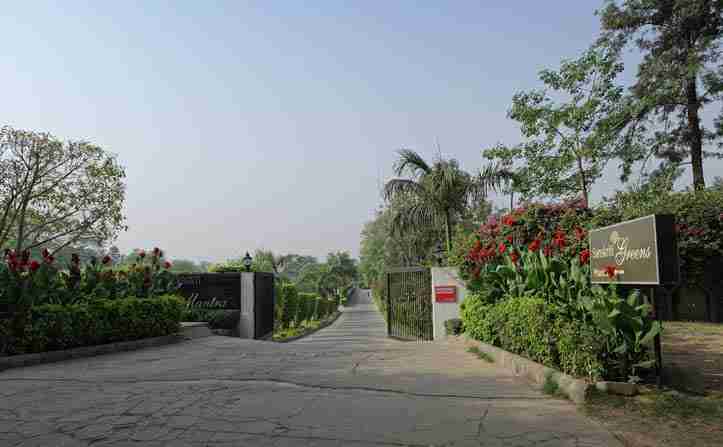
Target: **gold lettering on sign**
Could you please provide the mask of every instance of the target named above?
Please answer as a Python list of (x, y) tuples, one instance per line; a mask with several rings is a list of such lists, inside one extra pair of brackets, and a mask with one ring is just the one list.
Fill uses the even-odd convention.
[(619, 266), (623, 265), (628, 261), (635, 261), (649, 259), (652, 257), (652, 248), (650, 245), (642, 248), (630, 248), (630, 242), (629, 237), (621, 236), (617, 231), (613, 231), (610, 236), (609, 244), (605, 247), (601, 248), (592, 248), (592, 259), (614, 258), (615, 263)]

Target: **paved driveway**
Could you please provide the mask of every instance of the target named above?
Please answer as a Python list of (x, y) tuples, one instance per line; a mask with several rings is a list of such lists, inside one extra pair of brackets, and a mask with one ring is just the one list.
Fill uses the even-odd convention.
[(577, 412), (571, 403), (543, 396), (507, 373), (475, 358), (456, 344), (400, 342), (386, 339), (384, 321), (371, 304), (367, 291), (359, 291), (334, 325), (296, 343), (279, 344), (215, 336), (157, 348), (0, 372), (0, 445), (7, 446), (346, 446), (619, 446), (610, 434)]

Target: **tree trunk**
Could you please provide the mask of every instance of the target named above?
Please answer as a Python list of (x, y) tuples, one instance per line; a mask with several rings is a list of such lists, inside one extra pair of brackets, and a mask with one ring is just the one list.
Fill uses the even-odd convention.
[(705, 189), (705, 183), (703, 170), (702, 143), (702, 131), (700, 125), (699, 111), (700, 103), (697, 93), (696, 78), (686, 80), (687, 111), (688, 121), (688, 130), (689, 136), (688, 141), (689, 145), (693, 175), (693, 181), (694, 189), (698, 191)]
[(510, 213), (513, 211), (514, 207), (514, 191), (512, 190), (510, 190)]

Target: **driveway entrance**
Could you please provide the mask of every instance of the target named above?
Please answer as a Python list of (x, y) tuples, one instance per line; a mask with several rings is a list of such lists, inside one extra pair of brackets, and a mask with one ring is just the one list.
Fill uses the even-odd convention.
[(545, 397), (511, 375), (466, 353), (459, 344), (403, 342), (387, 338), (385, 322), (372, 304), (368, 291), (356, 291), (344, 313), (332, 326), (296, 342), (283, 344), (214, 336), (156, 348), (0, 372), (0, 445), (81, 446), (408, 446), (619, 446), (609, 433), (583, 416), (569, 402)]

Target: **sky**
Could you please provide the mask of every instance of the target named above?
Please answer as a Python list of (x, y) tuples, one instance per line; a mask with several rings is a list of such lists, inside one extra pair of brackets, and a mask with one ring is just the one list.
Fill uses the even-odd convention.
[[(68, 2), (29, 1), (5, 6), (0, 22), (2, 53), (0, 123), (19, 128), (50, 132), (62, 139), (88, 140), (116, 154), (127, 173), (126, 217), (129, 228), (116, 242), (123, 252), (138, 247), (162, 246), (171, 257), (221, 261), (260, 248), (322, 257), (330, 251), (346, 250), (358, 257), (360, 230), (380, 205), (380, 185), (391, 176), (397, 149), (413, 148), (432, 161), (438, 154), (455, 158), (470, 172), (482, 165), (481, 150), (499, 142), (514, 144), (520, 141), (518, 129), (506, 116), (514, 92), (539, 87), (538, 70), (557, 67), (562, 58), (573, 58), (585, 50), (598, 34), (597, 0), (533, 2), (427, 1), (270, 1)], [(613, 169), (592, 191), (595, 199), (618, 188)], [(723, 164), (708, 162), (706, 178), (723, 171)]]

